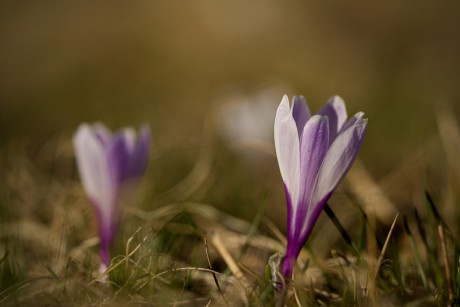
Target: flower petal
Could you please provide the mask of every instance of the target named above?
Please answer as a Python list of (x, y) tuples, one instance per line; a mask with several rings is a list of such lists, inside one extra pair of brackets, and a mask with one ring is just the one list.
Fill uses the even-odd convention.
[(304, 127), (306, 123), (310, 118), (311, 117), (309, 109), (305, 99), (303, 96), (294, 96), (292, 104), (292, 115), (295, 121), (297, 127), (299, 138), (301, 137)]
[(345, 123), (339, 131), (339, 134), (346, 130), (347, 129), (352, 126), (363, 118), (364, 114), (363, 112), (359, 112), (357, 113), (345, 122)]
[(314, 115), (310, 119), (306, 124), (303, 131), (300, 147), (300, 181), (299, 202), (294, 211), (294, 218), (291, 226), (296, 228), (297, 231), (295, 237), (298, 237), (302, 232), (307, 221), (306, 218), (308, 208), (315, 204), (310, 202), (313, 190), (320, 168), (329, 148), (329, 133), (328, 116)]
[(101, 261), (108, 267), (110, 263), (109, 248), (113, 243), (117, 226), (117, 221), (118, 217), (117, 208), (105, 206), (93, 200), (92, 203), (96, 210), (95, 211), (98, 223), (97, 222), (99, 232), (101, 251)]
[(146, 124), (140, 131), (138, 139), (136, 141), (136, 133), (134, 129), (130, 128), (125, 128), (113, 136), (112, 142), (108, 151), (112, 167), (116, 180), (121, 184), (125, 181), (132, 179), (141, 175), (145, 170), (147, 164), (150, 141), (150, 129)]
[(300, 143), (297, 128), (289, 106), (289, 101), (286, 95), (284, 96), (277, 110), (274, 128), (274, 136), (276, 153), (281, 174), (286, 190), (288, 201), (288, 219), (293, 205), (298, 203), (300, 166)]
[(77, 165), (85, 191), (90, 198), (100, 204), (109, 204), (113, 202), (116, 189), (115, 183), (110, 174), (111, 174), (109, 162), (103, 144), (90, 126), (86, 124), (79, 125), (79, 127), (73, 139), (76, 155)]
[(330, 98), (326, 104), (317, 112), (317, 114), (324, 115), (328, 116), (329, 120), (329, 127), (330, 131), (329, 136), (330, 143), (332, 143), (337, 136), (338, 132), (341, 129), (347, 118), (347, 113), (345, 104), (342, 98), (336, 95)]
[(131, 156), (129, 170), (129, 178), (137, 177), (143, 174), (147, 166), (149, 153), (151, 135), (149, 125), (144, 125), (141, 129), (139, 133), (138, 139), (133, 152)]
[(114, 206), (116, 203), (118, 185), (115, 179), (109, 157), (104, 146), (105, 141), (100, 139), (97, 131), (87, 124), (83, 124), (79, 126), (73, 139), (76, 155), (77, 164), (84, 189), (95, 209), (98, 220), (99, 232), (101, 239), (101, 246), (107, 246), (112, 241), (116, 212)]
[(312, 215), (313, 211), (320, 210), (327, 200), (326, 198), (332, 193), (350, 168), (358, 153), (362, 145), (367, 125), (367, 119), (360, 119), (355, 124), (339, 134), (330, 147), (322, 163), (314, 189), (311, 200), (311, 204), (320, 204), (321, 208), (313, 206), (309, 209), (307, 216), (309, 219)]
[(126, 180), (130, 178), (130, 167), (131, 163), (132, 155), (135, 149), (136, 143), (136, 132), (131, 128), (125, 128), (112, 136), (112, 141), (107, 149), (107, 153), (108, 155), (112, 173), (115, 180), (119, 184)]
[(109, 144), (111, 140), (112, 134), (107, 128), (105, 125), (99, 122), (92, 125), (91, 128), (93, 132), (104, 146), (104, 147), (108, 145)]
[(127, 128), (123, 128), (119, 133), (120, 136), (123, 140), (127, 149), (130, 154), (134, 151), (136, 143), (136, 132), (133, 128), (129, 127), (125, 127)]

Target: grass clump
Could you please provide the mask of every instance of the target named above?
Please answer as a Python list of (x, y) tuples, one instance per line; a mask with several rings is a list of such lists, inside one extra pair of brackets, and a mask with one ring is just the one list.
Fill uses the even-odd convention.
[[(272, 279), (276, 274), (267, 263), (274, 253), (284, 253), (286, 240), (276, 221), (269, 219), (273, 195), (264, 191), (253, 203), (254, 211), (250, 222), (227, 213), (226, 204), (207, 203), (206, 199), (218, 199), (210, 193), (214, 173), (207, 167), (207, 176), (200, 176), (201, 186), (187, 191), (185, 199), (179, 185), (155, 198), (148, 185), (158, 180), (148, 176), (133, 203), (123, 204), (123, 216), (115, 245), (111, 252), (112, 262), (107, 272), (98, 273), (99, 255), (98, 240), (92, 211), (78, 181), (69, 144), (57, 141), (54, 148), (60, 152), (43, 164), (32, 162), (24, 149), (3, 150), (4, 165), (0, 194), (0, 305), (5, 306), (84, 306), (91, 305), (114, 306), (120, 305), (147, 306), (307, 306), (315, 305), (334, 306), (428, 306), (457, 306), (460, 295), (460, 254), (455, 230), (448, 226), (453, 217), (445, 214), (434, 195), (426, 191), (420, 191), (415, 198), (423, 201), (405, 204), (389, 214), (373, 208), (383, 195), (390, 203), (393, 196), (385, 191), (384, 186), (362, 175), (358, 182), (372, 185), (383, 193), (367, 200), (361, 196), (352, 171), (350, 179), (331, 200), (306, 246), (302, 250), (295, 267), (293, 280)], [(203, 162), (200, 155), (198, 163), (211, 165), (212, 161)]]

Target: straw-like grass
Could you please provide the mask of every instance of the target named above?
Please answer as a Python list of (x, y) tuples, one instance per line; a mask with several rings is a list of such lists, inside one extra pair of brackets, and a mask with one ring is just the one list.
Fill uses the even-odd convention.
[[(456, 235), (458, 212), (451, 203), (458, 195), (458, 181), (452, 181), (448, 197), (444, 196), (442, 187), (426, 184), (424, 189), (413, 189), (413, 202), (408, 201), (401, 190), (429, 168), (430, 163), (437, 161), (415, 152), (412, 160), (380, 182), (374, 181), (362, 163), (358, 162), (327, 207), (307, 244), (300, 254), (292, 281), (283, 280), (279, 273), (269, 271), (268, 258), (277, 252), (283, 254), (286, 242), (283, 232), (265, 213), (275, 205), (266, 193), (261, 200), (251, 222), (224, 212), (226, 206), (206, 201), (213, 199), (210, 192), (217, 182), (214, 168), (219, 168), (211, 145), (205, 142), (199, 145), (196, 163), (188, 174), (163, 192), (153, 192), (152, 185), (159, 180), (149, 173), (132, 202), (123, 204), (122, 222), (112, 254), (112, 262), (105, 274), (98, 273), (98, 244), (92, 212), (77, 177), (72, 152), (68, 138), (56, 138), (43, 148), (52, 158), (34, 160), (21, 144), (12, 144), (1, 151), (2, 173), (0, 197), (0, 305), (5, 306), (84, 306), (88, 305), (179, 306), (310, 306), (315, 305), (338, 306), (434, 306), (457, 305), (460, 298), (460, 254)], [(452, 118), (445, 125), (443, 119), (447, 113), (440, 113), (441, 139), (452, 167), (444, 175), (449, 178), (459, 178), (453, 157), (455, 143), (448, 130), (457, 127)], [(435, 144), (441, 143), (434, 137), (424, 148), (437, 157), (444, 155)], [(277, 275), (282, 287), (274, 287), (273, 273)], [(246, 206), (250, 204), (237, 203), (232, 206)], [(398, 182), (401, 189), (391, 185)], [(428, 193), (433, 188), (437, 194)], [(151, 164), (155, 166), (155, 156)]]

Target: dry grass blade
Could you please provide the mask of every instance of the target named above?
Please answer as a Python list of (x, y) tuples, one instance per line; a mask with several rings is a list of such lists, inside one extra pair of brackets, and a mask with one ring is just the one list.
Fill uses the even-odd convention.
[(146, 211), (136, 208), (128, 208), (126, 211), (131, 214), (142, 220), (148, 221), (153, 220), (164, 221), (165, 217), (175, 215), (185, 211), (196, 214), (214, 221), (216, 221), (234, 231), (245, 233), (251, 229), (251, 224), (243, 220), (225, 213), (208, 204), (195, 202), (183, 202), (179, 203), (172, 203), (151, 211)]
[(443, 227), (440, 223), (437, 228), (440, 241), (441, 245), (441, 249), (443, 257), (444, 263), (444, 270), (446, 278), (448, 284), (449, 300), (449, 306), (451, 306), (451, 302), (453, 302), (454, 298), (454, 294), (452, 282), (450, 269), (450, 265), (448, 257), (446, 242), (444, 234), (444, 229)]
[(347, 175), (346, 181), (353, 195), (357, 197), (358, 201), (364, 205), (366, 213), (368, 214), (371, 208), (379, 220), (389, 223), (396, 210), (396, 207), (385, 194), (377, 183), (368, 172), (362, 163), (357, 159)]
[(285, 236), (282, 233), (276, 226), (273, 222), (268, 219), (269, 218), (264, 217), (263, 220), (263, 222), (278, 240), (285, 245), (287, 244), (287, 240)]
[[(216, 275), (214, 274), (213, 273), (213, 278), (217, 288), (223, 299), (226, 304), (228, 305), (228, 303), (220, 286)], [(209, 255), (207, 242), (207, 238), (204, 238), (205, 251), (208, 264), (208, 265), (211, 270), (213, 269), (212, 266)], [(212, 301), (208, 302), (211, 303), (211, 302)]]
[(214, 232), (211, 236), (211, 241), (213, 245), (217, 252), (218, 252), (233, 274), (241, 283), (245, 289), (249, 289), (251, 288), (244, 275), (237, 264), (234, 260), (222, 241), (222, 240), (219, 234), (215, 233)]
[[(376, 267), (377, 269), (376, 274), (377, 274), (378, 273), (378, 269), (380, 265), (381, 264), (387, 248), (393, 231), (396, 224), (397, 219), (399, 215), (399, 213), (397, 213), (391, 227), (386, 239), (380, 255), (378, 259)], [(375, 274), (374, 278), (375, 280), (376, 276)]]
[(369, 287), (371, 292), (372, 298), (375, 298), (376, 285), (376, 281), (379, 270), (385, 254), (393, 231), (396, 224), (397, 219), (399, 215), (399, 213), (397, 213), (395, 217), (384, 244), (379, 257), (375, 266), (375, 271), (372, 277), (371, 282)]
[[(131, 243), (136, 235), (142, 228), (143, 227), (139, 227), (129, 239), (127, 240), (126, 247), (125, 252), (126, 250), (126, 270), (128, 269), (129, 263), (129, 259), (130, 251), (129, 253)], [(141, 246), (139, 244), (138, 246), (135, 250)], [(146, 239), (148, 235), (147, 235), (144, 240)]]
[[(135, 231), (135, 233), (127, 240), (126, 249), (126, 255), (121, 257), (122, 259), (123, 260), (117, 262), (116, 264), (112, 265), (105, 271), (101, 274), (99, 275), (97, 279), (93, 280), (88, 284), (91, 284), (100, 281), (104, 281), (104, 278), (109, 275), (109, 273), (119, 266), (123, 263), (125, 263), (127, 269), (131, 260), (130, 259), (141, 247), (146, 241), (152, 231), (151, 228), (149, 231), (139, 244), (131, 251), (129, 253), (129, 247), (134, 237), (141, 229), (141, 227)], [(113, 259), (112, 262), (113, 263), (115, 259)]]
[[(297, 305), (297, 306), (301, 307), (302, 306), (300, 302), (299, 297), (297, 293), (296, 287), (294, 285), (293, 289), (293, 293), (295, 301)], [(293, 280), (295, 280), (295, 275), (293, 272)]]
[(222, 275), (222, 274), (214, 270), (204, 268), (196, 267), (184, 267), (180, 268), (174, 268), (166, 270), (152, 276), (152, 280), (162, 276), (168, 273), (183, 271), (194, 271), (192, 270), (206, 272), (218, 275)]

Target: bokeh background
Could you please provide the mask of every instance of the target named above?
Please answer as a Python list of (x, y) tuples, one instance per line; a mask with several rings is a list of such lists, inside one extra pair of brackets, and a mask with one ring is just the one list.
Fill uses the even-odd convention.
[[(144, 186), (145, 194), (144, 209), (154, 209), (171, 202), (190, 200), (206, 202), (224, 211), (248, 220), (253, 219), (260, 206), (267, 208), (267, 216), (281, 226), (285, 218), (284, 196), (276, 160), (270, 140), (274, 110), (284, 94), (303, 94), (316, 111), (331, 95), (340, 94), (346, 102), (349, 113), (364, 111), (369, 119), (368, 133), (360, 155), (360, 162), (370, 180), (384, 189), (385, 195), (400, 212), (405, 206), (423, 198), (422, 190), (428, 188), (442, 201), (453, 203), (457, 192), (445, 193), (446, 186), (456, 186), (459, 178), (449, 174), (455, 159), (455, 117), (459, 114), (460, 82), (460, 38), (460, 3), (456, 1), (318, 1), (174, 1), (156, 0), (152, 1), (89, 2), (1, 1), (0, 6), (0, 146), (6, 191), (15, 189), (27, 211), (46, 220), (46, 203), (55, 201), (30, 187), (50, 178), (62, 182), (78, 182), (71, 145), (72, 134), (81, 122), (101, 121), (113, 129), (128, 125), (150, 124), (153, 135), (152, 158)], [(235, 137), (227, 133), (236, 126), (268, 129), (266, 134), (259, 132), (265, 143), (233, 142)], [(25, 162), (35, 173), (29, 177), (20, 171)], [(262, 110), (251, 106), (266, 101), (270, 107)], [(8, 192), (2, 201), (7, 205), (12, 193)], [(242, 105), (247, 111), (234, 110), (234, 105)], [(446, 155), (446, 146), (453, 149)], [(237, 117), (243, 112), (246, 119)]]

